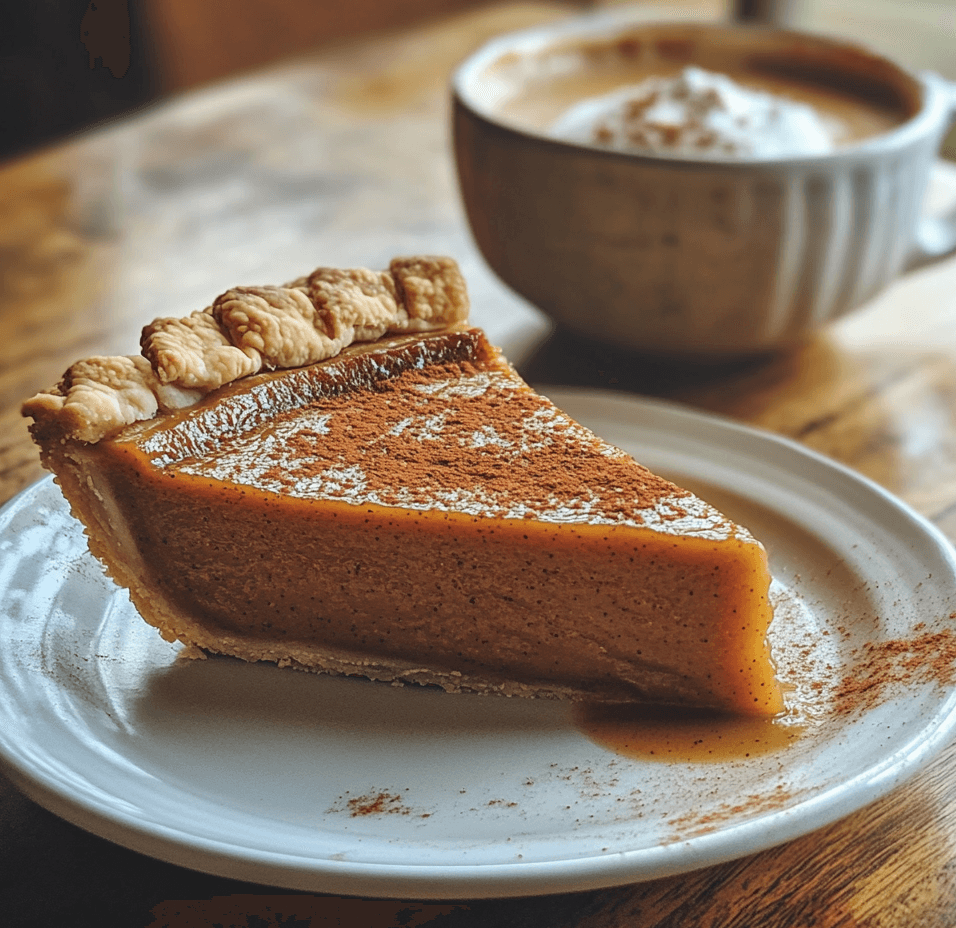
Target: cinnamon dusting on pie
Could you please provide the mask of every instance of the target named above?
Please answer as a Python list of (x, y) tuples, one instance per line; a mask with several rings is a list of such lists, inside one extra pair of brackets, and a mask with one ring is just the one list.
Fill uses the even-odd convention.
[[(306, 408), (275, 416), (270, 429), (277, 439), (261, 451), (258, 465), (246, 456), (239, 441), (232, 450), (225, 441), (212, 462), (183, 461), (181, 470), (195, 474), (213, 473), (219, 478), (262, 486), (293, 495), (308, 494), (351, 502), (433, 509), (437, 501), (446, 500), (448, 508), (467, 508), (493, 518), (547, 518), (560, 500), (562, 517), (566, 521), (632, 521), (635, 511), (657, 508), (665, 520), (689, 520), (696, 509), (692, 495), (642, 467), (621, 451), (609, 446), (518, 382), (478, 369), (468, 361), (430, 368), (427, 375), (414, 370), (375, 385), (374, 391), (328, 397)], [(505, 406), (509, 415), (498, 415)]]

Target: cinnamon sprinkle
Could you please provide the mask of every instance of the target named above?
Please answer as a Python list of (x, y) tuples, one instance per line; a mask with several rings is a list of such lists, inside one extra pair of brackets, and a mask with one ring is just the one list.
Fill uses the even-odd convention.
[(383, 374), (380, 367), (350, 389), (316, 390), (311, 400), (279, 411), (257, 429), (230, 429), (205, 455), (170, 463), (168, 467), (282, 493), (361, 504), (368, 503), (418, 510), (445, 508), (496, 518), (540, 518), (561, 509), (561, 521), (646, 524), (650, 515), (661, 529), (678, 522), (674, 529), (728, 536), (741, 530), (684, 490), (657, 476), (565, 415), (530, 389), (493, 355), (485, 360), (478, 351), (475, 357), (418, 366), (411, 357)]
[[(636, 472), (630, 458), (607, 456), (604, 444), (566, 420), (550, 414), (542, 424), (541, 440), (555, 445), (548, 456), (534, 456), (527, 448), (527, 423), (542, 418), (542, 400), (531, 393), (496, 385), (479, 396), (457, 397), (416, 390), (442, 381), (451, 382), (477, 374), (472, 364), (462, 364), (458, 370), (449, 364), (424, 373), (412, 371), (377, 386), (376, 390), (337, 397), (320, 405), (322, 414), (329, 416), (326, 434), (298, 433), (276, 456), (296, 463), (279, 478), (289, 485), (297, 479), (319, 477), (331, 467), (344, 467), (362, 460), (366, 492), (372, 491), (384, 504), (401, 505), (394, 494), (396, 469), (401, 471), (402, 483), (424, 507), (437, 492), (477, 486), (493, 486), (503, 511), (515, 500), (546, 510), (558, 499), (586, 499), (596, 486), (602, 487), (602, 506), (609, 510), (651, 507), (660, 497), (689, 495), (643, 468)], [(388, 467), (376, 467), (377, 462), (388, 462)], [(409, 422), (400, 432), (397, 424)]]
[[(863, 657), (842, 680), (834, 692), (834, 712), (840, 716), (867, 710), (878, 704), (886, 688), (892, 685), (911, 686), (934, 683), (942, 687), (951, 686), (956, 680), (956, 630), (945, 629), (934, 633), (925, 633), (909, 639), (895, 639), (882, 642), (869, 642), (865, 644)], [(951, 613), (949, 619), (956, 619), (956, 613)]]
[(210, 400), (159, 425), (130, 429), (122, 438), (145, 451), (156, 468), (291, 497), (400, 508), (409, 511), (454, 512), (473, 517), (589, 525), (627, 525), (715, 541), (732, 539), (753, 544), (750, 534), (702, 500), (635, 463), (628, 454), (603, 441), (531, 390), (477, 329), (463, 329), (412, 339), (402, 339), (293, 371), (253, 377), (245, 390), (226, 388)]
[(402, 794), (383, 791), (346, 798), (341, 795), (327, 812), (332, 813), (339, 813), (346, 810), (351, 818), (363, 818), (373, 816), (388, 815), (413, 816), (417, 818), (426, 819), (431, 817), (432, 812), (418, 812), (406, 805)]
[(404, 806), (400, 795), (381, 792), (376, 795), (372, 795), (350, 798), (346, 804), (352, 817), (356, 817), (383, 814), (397, 814), (406, 815), (410, 814), (410, 810)]

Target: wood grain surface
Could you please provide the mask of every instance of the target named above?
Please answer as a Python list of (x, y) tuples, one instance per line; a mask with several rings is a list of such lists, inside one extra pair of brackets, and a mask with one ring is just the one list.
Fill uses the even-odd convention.
[[(447, 73), (457, 60), (493, 33), (563, 15), (561, 7), (524, 3), (462, 14), (429, 26), (332, 48), (320, 54), (166, 102), (150, 111), (0, 168), (0, 501), (38, 480), (42, 472), (18, 407), (23, 398), (55, 382), (69, 363), (84, 355), (136, 351), (140, 326), (157, 315), (190, 313), (233, 284), (279, 282), (320, 264), (384, 266), (394, 253), (441, 252), (458, 256), (470, 281), (477, 322), (490, 326), (530, 380), (589, 385), (670, 398), (782, 433), (855, 468), (902, 497), (956, 539), (956, 260), (904, 277), (865, 308), (790, 353), (719, 366), (681, 367), (550, 334), (546, 322), (493, 278), (474, 249), (458, 201), (447, 135)], [(33, 803), (0, 776), (0, 924), (15, 926), (409, 925), (448, 928), (652, 928), (758, 926), (781, 928), (948, 928), (956, 923), (956, 745), (950, 745), (928, 768), (886, 798), (820, 831), (771, 851), (682, 876), (614, 889), (537, 898), (419, 903), (322, 897), (212, 877), (142, 857), (74, 828)], [(940, 164), (933, 180), (933, 207), (956, 200), (956, 170)]]

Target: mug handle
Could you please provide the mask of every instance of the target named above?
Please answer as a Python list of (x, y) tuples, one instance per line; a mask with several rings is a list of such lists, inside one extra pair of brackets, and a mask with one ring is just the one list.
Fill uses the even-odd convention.
[[(936, 217), (923, 217), (918, 225), (913, 249), (907, 260), (906, 269), (911, 270), (930, 264), (956, 253), (956, 204), (943, 215)], [(938, 82), (949, 97), (950, 116), (948, 125), (951, 130), (956, 124), (956, 83), (947, 81), (935, 74), (926, 74), (925, 79)]]

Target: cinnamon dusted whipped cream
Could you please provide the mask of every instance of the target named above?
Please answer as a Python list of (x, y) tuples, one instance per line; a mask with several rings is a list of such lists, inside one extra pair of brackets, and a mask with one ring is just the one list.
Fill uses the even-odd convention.
[(561, 139), (628, 153), (723, 159), (746, 157), (788, 157), (829, 153), (836, 147), (840, 127), (807, 104), (739, 84), (728, 76), (689, 66), (675, 77), (651, 77), (603, 96), (587, 98), (567, 110), (551, 127), (551, 134)]

